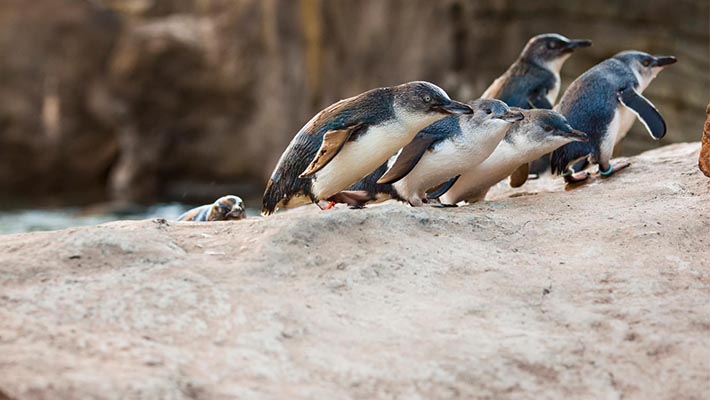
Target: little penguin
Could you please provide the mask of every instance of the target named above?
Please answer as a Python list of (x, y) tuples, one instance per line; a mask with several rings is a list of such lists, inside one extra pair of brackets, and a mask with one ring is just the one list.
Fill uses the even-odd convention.
[(382, 200), (392, 198), (406, 202), (413, 206), (420, 206), (427, 202), (426, 191), (441, 184), (440, 192), (451, 186), (459, 176), (483, 161), (491, 154), (508, 130), (514, 123), (523, 119), (523, 115), (520, 110), (514, 111), (501, 101), (492, 99), (479, 99), (469, 103), (474, 112), (470, 115), (449, 116), (431, 125), (419, 132), (409, 144), (374, 172), (351, 187), (352, 191), (364, 191), (368, 193), (367, 200)]
[(532, 110), (523, 110), (524, 119), (509, 129), (504, 138), (489, 157), (485, 161), (463, 173), (450, 189), (439, 197), (440, 203), (444, 205), (454, 205), (461, 201), (466, 201), (470, 203), (484, 199), (489, 189), (509, 175), (511, 176), (511, 186), (517, 187), (523, 184), (528, 177), (527, 173), (518, 175), (513, 173), (520, 165), (531, 161), (561, 146), (574, 141), (588, 141), (587, 135), (580, 131), (573, 129), (564, 116), (552, 110), (534, 109)]
[(494, 81), (483, 94), (481, 98), (495, 98), (503, 101), (511, 107), (517, 107), (525, 109), (537, 108), (552, 109), (560, 90), (560, 69), (576, 48), (592, 46), (592, 41), (585, 39), (570, 39), (558, 34), (548, 33), (535, 36), (529, 40), (516, 61), (511, 65), (505, 73)]
[[(535, 36), (529, 40), (517, 59), (504, 74), (495, 80), (481, 97), (488, 98), (495, 98), (503, 101), (511, 107), (552, 109), (557, 99), (561, 84), (560, 71), (565, 62), (572, 54), (575, 49), (592, 46), (592, 41), (587, 39), (570, 39), (559, 34), (549, 33)], [(516, 174), (523, 174), (529, 172), (536, 174), (544, 172), (549, 164), (549, 156), (543, 156), (539, 159), (520, 167)]]
[(588, 162), (598, 164), (599, 172), (605, 178), (630, 165), (626, 163), (614, 166), (610, 162), (615, 146), (626, 134), (637, 117), (642, 122), (654, 140), (660, 140), (666, 134), (666, 125), (664, 119), (653, 104), (641, 94), (662, 69), (678, 60), (672, 56), (655, 56), (643, 52), (631, 50), (622, 52), (598, 64), (578, 77), (565, 92), (555, 110), (563, 114), (574, 128), (584, 131), (589, 135), (589, 141), (584, 143), (570, 143), (554, 151), (551, 157), (551, 164), (553, 172), (564, 176), (568, 183), (580, 182), (588, 177), (588, 172), (579, 172), (586, 168)]
[(237, 220), (246, 218), (246, 212), (243, 200), (239, 196), (227, 195), (217, 199), (212, 205), (205, 205), (191, 209), (178, 217), (178, 221), (214, 221)]
[(401, 148), (411, 141), (420, 130), (450, 114), (462, 114), (473, 113), (468, 105), (450, 99), (446, 92), (430, 82), (415, 81), (392, 87), (377, 88), (356, 96), (337, 102), (315, 115), (296, 135), (280, 158), (267, 185), (263, 198), (262, 215), (270, 215), (279, 208), (287, 208), (313, 202), (322, 207), (322, 202), (345, 202), (349, 204), (357, 201), (336, 195), (374, 170)]

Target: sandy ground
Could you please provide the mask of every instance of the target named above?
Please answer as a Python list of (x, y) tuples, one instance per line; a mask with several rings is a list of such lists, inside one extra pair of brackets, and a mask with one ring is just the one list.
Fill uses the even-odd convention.
[(64, 398), (259, 399), (422, 399), (475, 398), (708, 399), (710, 390), (710, 182), (696, 168), (699, 143), (669, 146), (631, 159), (633, 166), (610, 179), (597, 179), (572, 191), (564, 191), (560, 182), (542, 179), (515, 191), (496, 189), (491, 195), (498, 200), (457, 208), (411, 208), (394, 202), (362, 210), (338, 209), (322, 213), (313, 207), (231, 223), (117, 222), (94, 227), (0, 237), (0, 399)]

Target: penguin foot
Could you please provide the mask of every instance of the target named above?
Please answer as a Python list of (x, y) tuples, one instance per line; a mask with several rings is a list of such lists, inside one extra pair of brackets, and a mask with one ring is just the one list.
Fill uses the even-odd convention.
[(327, 200), (321, 200), (316, 203), (317, 206), (323, 211), (332, 209), (337, 203), (333, 201)]
[(430, 204), (431, 207), (440, 208), (451, 208), (458, 207), (458, 205), (456, 204), (434, 203), (436, 204)]
[(611, 164), (610, 165), (608, 169), (609, 170), (604, 171), (600, 164), (599, 166), (599, 173), (603, 178), (607, 178), (616, 173), (632, 165), (628, 162), (622, 162), (615, 165)]
[(574, 184), (582, 182), (588, 179), (589, 177), (589, 173), (585, 171), (581, 171), (581, 172), (574, 173), (567, 175), (564, 176), (565, 182), (568, 184)]
[(363, 208), (368, 202), (376, 199), (376, 196), (366, 191), (356, 190), (350, 191), (342, 191), (332, 196), (328, 200), (331, 202), (336, 203), (347, 204), (351, 208)]

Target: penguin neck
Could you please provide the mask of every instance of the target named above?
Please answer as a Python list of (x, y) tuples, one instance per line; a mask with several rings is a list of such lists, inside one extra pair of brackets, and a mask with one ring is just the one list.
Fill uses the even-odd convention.
[(562, 67), (567, 60), (571, 56), (571, 52), (570, 54), (566, 54), (551, 60), (543, 61), (532, 57), (526, 56), (521, 56), (518, 62), (527, 64), (547, 71), (558, 77), (560, 73)]

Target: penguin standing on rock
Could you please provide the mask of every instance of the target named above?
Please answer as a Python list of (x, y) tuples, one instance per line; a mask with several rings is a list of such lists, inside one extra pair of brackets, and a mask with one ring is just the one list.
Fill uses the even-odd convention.
[(470, 103), (474, 113), (470, 115), (450, 116), (427, 127), (418, 133), (412, 141), (387, 163), (351, 187), (354, 191), (364, 191), (370, 194), (369, 198), (373, 200), (382, 200), (388, 197), (407, 202), (413, 206), (420, 206), (427, 202), (426, 191), (443, 183), (441, 191), (451, 186), (461, 174), (483, 161), (491, 154), (513, 123), (523, 119), (523, 114), (519, 111), (513, 111), (502, 101), (490, 99), (479, 99)]
[(570, 143), (554, 151), (551, 157), (551, 164), (553, 173), (563, 174), (567, 183), (581, 182), (588, 177), (588, 172), (581, 172), (589, 162), (598, 164), (600, 175), (607, 177), (630, 165), (626, 163), (614, 166), (610, 162), (615, 146), (626, 134), (638, 117), (654, 139), (659, 141), (666, 134), (666, 125), (662, 117), (652, 103), (641, 94), (662, 69), (678, 60), (672, 56), (655, 56), (639, 51), (624, 51), (596, 65), (576, 79), (565, 92), (556, 109), (565, 116), (572, 126), (587, 133), (590, 140), (584, 143)]
[(178, 217), (178, 221), (193, 221), (198, 222), (215, 221), (238, 220), (246, 218), (246, 212), (243, 201), (240, 197), (232, 195), (227, 195), (218, 199), (211, 205), (205, 205), (191, 209)]
[(551, 110), (532, 109), (522, 111), (525, 119), (513, 125), (491, 155), (481, 163), (462, 174), (452, 187), (439, 198), (441, 204), (448, 205), (453, 205), (461, 201), (473, 202), (483, 200), (491, 187), (510, 175), (511, 180), (510, 184), (514, 187), (521, 186), (528, 177), (527, 174), (519, 175), (512, 173), (522, 164), (527, 163), (568, 143), (576, 141), (584, 142), (588, 139), (586, 134), (572, 128), (566, 119), (560, 114)]
[[(353, 205), (359, 204), (361, 200), (338, 193), (377, 168), (398, 150), (409, 143), (420, 130), (450, 114), (467, 114), (473, 112), (468, 105), (453, 100), (440, 88), (428, 82), (416, 81), (397, 86), (374, 89), (354, 97), (339, 101), (314, 116), (296, 135), (282, 155), (269, 180), (263, 198), (262, 214), (268, 215), (280, 208), (287, 208), (313, 202), (324, 208), (323, 202), (342, 202)], [(356, 192), (349, 196), (358, 196)]]
[[(592, 46), (592, 41), (585, 39), (570, 39), (558, 34), (549, 33), (535, 36), (529, 40), (518, 58), (503, 75), (496, 79), (483, 94), (482, 98), (493, 98), (501, 100), (510, 106), (526, 109), (536, 108), (547, 109), (552, 109), (557, 99), (561, 86), (560, 71), (564, 63), (571, 55), (575, 49)], [(545, 157), (530, 165), (530, 172), (535, 173), (544, 172), (549, 164), (549, 159)], [(520, 168), (519, 174), (528, 173), (528, 163)]]

